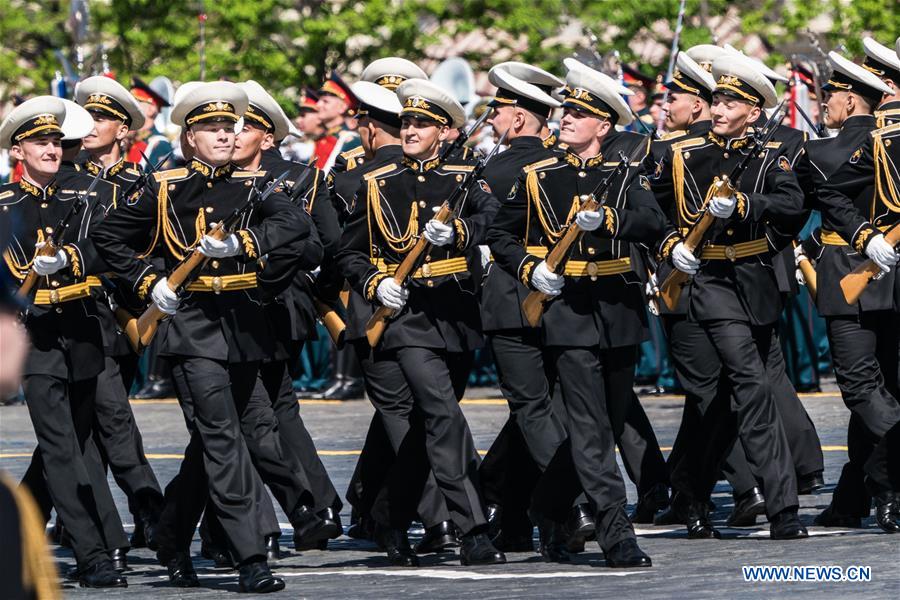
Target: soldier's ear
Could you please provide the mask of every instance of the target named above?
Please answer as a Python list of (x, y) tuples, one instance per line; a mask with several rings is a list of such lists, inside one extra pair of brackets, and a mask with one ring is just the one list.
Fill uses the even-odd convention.
[(119, 141), (123, 140), (129, 134), (129, 128), (123, 121), (119, 127), (116, 133), (116, 140)]
[(14, 144), (9, 151), (10, 155), (18, 161), (23, 162), (25, 157), (21, 147), (19, 144)]

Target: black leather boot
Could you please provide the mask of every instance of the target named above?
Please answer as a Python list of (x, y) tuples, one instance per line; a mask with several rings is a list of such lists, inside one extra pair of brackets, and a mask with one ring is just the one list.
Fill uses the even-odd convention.
[(651, 558), (639, 548), (636, 539), (632, 538), (627, 538), (612, 546), (609, 550), (605, 550), (604, 554), (607, 566), (611, 568), (644, 568), (652, 566)]
[(486, 533), (470, 533), (461, 537), (460, 556), (460, 561), (463, 566), (478, 565), (506, 564), (506, 559), (504, 553), (497, 549), (490, 540)]
[(119, 573), (114, 569), (112, 561), (108, 560), (103, 560), (89, 567), (78, 570), (78, 579), (80, 587), (95, 588), (122, 588), (127, 587), (127, 578)]
[(333, 531), (333, 527), (329, 525), (321, 518), (317, 515), (307, 506), (301, 505), (294, 510), (290, 516), (290, 520), (293, 526), (294, 530), (293, 538), (295, 550), (300, 551), (316, 549), (322, 540), (327, 541)]
[(653, 524), (656, 513), (669, 505), (669, 489), (664, 483), (657, 483), (646, 492), (640, 496), (630, 516), (631, 523), (648, 524)]
[(419, 563), (418, 559), (410, 544), (406, 530), (376, 526), (375, 535), (375, 539), (378, 544), (386, 553), (391, 566), (402, 567), (418, 567)]
[(189, 554), (180, 552), (172, 558), (166, 561), (165, 565), (167, 569), (169, 580), (176, 587), (187, 588), (199, 586), (199, 582)]
[(456, 529), (452, 521), (444, 521), (436, 525), (426, 529), (424, 535), (415, 548), (416, 554), (444, 553), (458, 547), (460, 543)]
[(786, 540), (808, 538), (808, 533), (806, 529), (799, 520), (797, 507), (785, 509), (772, 517), (770, 521), (770, 538), (774, 540)]
[(276, 592), (284, 589), (285, 585), (284, 580), (273, 575), (265, 559), (242, 564), (239, 568), (239, 590), (244, 593), (267, 593)]
[(876, 522), (881, 529), (889, 533), (900, 533), (900, 499), (896, 493), (890, 492), (882, 492), (874, 497), (876, 507), (875, 514)]
[(692, 502), (688, 507), (686, 523), (688, 535), (688, 539), (721, 539), (721, 534), (711, 523), (708, 516), (708, 505), (704, 502)]
[(729, 527), (749, 527), (755, 525), (757, 515), (765, 514), (765, 500), (759, 487), (754, 487), (739, 496), (734, 498), (734, 507), (726, 522)]

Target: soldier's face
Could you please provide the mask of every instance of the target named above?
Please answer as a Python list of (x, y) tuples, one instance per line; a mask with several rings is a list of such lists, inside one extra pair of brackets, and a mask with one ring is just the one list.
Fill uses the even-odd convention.
[(23, 164), (26, 174), (31, 179), (48, 179), (53, 177), (60, 167), (62, 152), (60, 135), (54, 134), (26, 139), (11, 147), (10, 152), (11, 156)]
[(592, 116), (586, 113), (570, 108), (565, 108), (560, 124), (560, 142), (568, 144), (576, 153), (603, 139), (611, 127), (610, 121)]
[(336, 96), (324, 94), (317, 100), (317, 105), (319, 116), (323, 123), (327, 123), (341, 116), (346, 112), (348, 107), (346, 102)]
[(258, 127), (245, 123), (242, 130), (235, 136), (234, 153), (232, 159), (233, 162), (240, 166), (245, 166), (254, 161), (261, 152), (271, 147), (274, 143), (273, 135)]
[(193, 152), (194, 156), (213, 166), (222, 166), (231, 161), (235, 147), (235, 138), (234, 123), (227, 121), (219, 121), (215, 122), (201, 122), (192, 126), (187, 134), (187, 141)]
[(90, 134), (83, 139), (83, 147), (90, 152), (93, 151), (105, 150), (124, 139), (128, 133), (128, 127), (121, 121), (117, 119), (96, 113), (91, 113), (94, 120), (94, 128)]
[(678, 92), (670, 91), (667, 101), (663, 107), (666, 115), (665, 126), (668, 131), (672, 131), (686, 129), (691, 124), (695, 109), (699, 99), (695, 95)]
[(847, 116), (847, 109), (848, 99), (850, 95), (847, 91), (838, 90), (836, 91), (825, 92), (826, 101), (824, 104), (825, 114), (824, 121), (826, 126), (830, 129), (835, 129), (840, 128)]
[(712, 131), (718, 135), (728, 138), (741, 137), (746, 131), (747, 126), (757, 120), (762, 110), (757, 106), (745, 101), (721, 94), (715, 94), (711, 108), (711, 115), (713, 124)]
[(408, 155), (419, 160), (425, 160), (433, 157), (436, 153), (440, 143), (449, 136), (449, 127), (440, 124), (432, 120), (420, 119), (413, 117), (403, 117), (401, 124), (401, 143), (403, 152)]
[(492, 136), (494, 143), (498, 142), (504, 132), (509, 131), (513, 126), (515, 122), (516, 110), (514, 106), (499, 106), (493, 109), (491, 116), (487, 119), (487, 123), (492, 126)]
[(299, 130), (311, 137), (315, 137), (324, 131), (321, 118), (317, 111), (304, 110), (298, 117), (297, 126)]

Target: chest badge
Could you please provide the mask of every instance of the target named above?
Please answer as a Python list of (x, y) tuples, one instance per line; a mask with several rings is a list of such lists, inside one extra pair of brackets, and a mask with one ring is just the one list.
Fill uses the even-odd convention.
[(792, 168), (790, 162), (785, 156), (781, 156), (778, 160), (778, 165), (781, 170), (785, 172), (791, 172)]

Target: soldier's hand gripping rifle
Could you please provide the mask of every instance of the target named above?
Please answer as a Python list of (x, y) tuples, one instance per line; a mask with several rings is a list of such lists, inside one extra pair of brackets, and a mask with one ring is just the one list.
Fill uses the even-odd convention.
[[(747, 153), (728, 175), (714, 178), (710, 199), (717, 197), (727, 198), (737, 194), (735, 186), (742, 175), (774, 135), (784, 116), (787, 101), (782, 101), (761, 130), (755, 132)], [(659, 287), (659, 295), (670, 311), (676, 308), (683, 288), (691, 276), (674, 268)], [(689, 230), (683, 241), (685, 247), (693, 254), (702, 246), (706, 234), (717, 218), (704, 206), (703, 212), (700, 218)]]
[[(285, 172), (277, 178), (269, 183), (264, 191), (260, 192), (259, 188), (254, 187), (247, 201), (239, 207), (235, 208), (229, 216), (218, 223), (209, 231), (207, 235), (221, 241), (231, 233), (231, 229), (237, 225), (245, 215), (261, 204), (275, 191), (280, 187), (289, 172)], [(180, 294), (188, 284), (196, 278), (201, 268), (205, 265), (209, 258), (201, 252), (199, 243), (188, 251), (186, 255), (167, 276), (167, 284), (173, 292)], [(149, 344), (156, 332), (159, 323), (166, 315), (155, 303), (151, 303), (138, 319), (136, 331), (138, 339), (137, 349), (141, 350)]]
[[(884, 273), (878, 265), (872, 260), (868, 259), (842, 278), (840, 285), (847, 304), (856, 304), (869, 282), (882, 278)], [(883, 233), (885, 241), (896, 249), (900, 244), (900, 223), (896, 223)]]
[[(445, 200), (433, 219), (445, 224), (452, 220), (456, 214), (459, 204), (466, 195), (473, 184), (480, 176), (488, 162), (497, 152), (506, 139), (508, 131), (506, 131), (488, 155), (479, 161), (471, 172), (466, 174), (449, 198)], [(431, 245), (424, 236), (420, 236), (414, 246), (404, 257), (394, 274), (393, 278), (398, 285), (403, 286), (417, 269), (421, 258), (430, 249)], [(366, 337), (371, 347), (376, 347), (386, 329), (388, 320), (396, 314), (394, 310), (384, 306), (380, 306), (369, 319), (366, 326)]]
[[(631, 162), (637, 159), (645, 150), (645, 144), (638, 144), (629, 158), (619, 151), (620, 161), (612, 172), (599, 182), (591, 193), (580, 197), (581, 203), (578, 211), (597, 211), (603, 203), (610, 187), (619, 176), (626, 172)], [(562, 237), (544, 258), (550, 273), (556, 273), (563, 268), (573, 248), (581, 238), (584, 232), (573, 220), (567, 227)], [(522, 311), (529, 324), (537, 328), (544, 310), (544, 303), (554, 297), (539, 291), (531, 291), (522, 304)]]
[[(87, 190), (81, 192), (77, 192), (70, 208), (45, 240), (43, 246), (36, 252), (36, 256), (52, 256), (57, 254), (62, 239), (75, 217), (87, 203), (87, 198), (91, 195), (102, 178), (103, 172), (99, 171), (95, 176)], [(20, 299), (27, 298), (40, 277), (32, 265), (19, 288), (17, 294)]]

